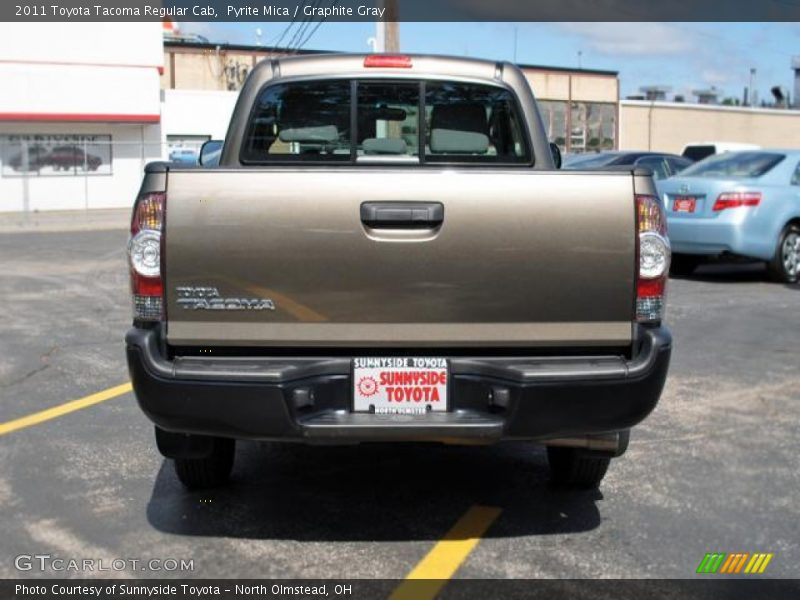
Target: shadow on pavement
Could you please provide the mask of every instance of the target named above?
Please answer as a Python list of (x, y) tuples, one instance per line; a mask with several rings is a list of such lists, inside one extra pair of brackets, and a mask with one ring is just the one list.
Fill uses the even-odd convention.
[(761, 263), (754, 263), (750, 262), (742, 263), (709, 262), (699, 266), (691, 276), (670, 276), (670, 278), (677, 279), (700, 281), (710, 283), (760, 283), (769, 282), (765, 265)]
[(513, 443), (489, 447), (455, 447), (436, 445), (367, 445), (348, 447), (310, 447), (298, 445), (260, 445), (245, 442), (239, 444), (232, 482), (227, 488), (206, 492), (187, 492), (175, 477), (170, 461), (162, 462), (147, 509), (148, 521), (161, 532), (181, 535), (310, 541), (394, 541), (439, 539), (471, 505), (499, 506), (504, 511), (485, 537), (507, 537), (588, 531), (599, 526), (600, 516), (596, 503), (603, 495), (596, 491), (560, 491), (549, 487), (546, 457), (542, 450), (531, 444)]

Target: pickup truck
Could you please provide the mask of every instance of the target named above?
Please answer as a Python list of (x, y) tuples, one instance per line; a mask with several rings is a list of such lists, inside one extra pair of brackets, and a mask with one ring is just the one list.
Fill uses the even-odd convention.
[(665, 221), (649, 169), (630, 167), (601, 171), (560, 171), (525, 75), (513, 64), (457, 58), (376, 54), (308, 56), (265, 60), (252, 71), (240, 94), (218, 162), (201, 167), (167, 163), (149, 164), (133, 209), (129, 255), (134, 321), (126, 337), (128, 368), (139, 405), (155, 426), (157, 446), (187, 488), (222, 485), (231, 473), (237, 440), (333, 444), (430, 442), (481, 445), (516, 439), (546, 446), (553, 481), (567, 486), (597, 487), (612, 459), (626, 451), (630, 430), (654, 409), (666, 380), (672, 336), (662, 323), (670, 250)]

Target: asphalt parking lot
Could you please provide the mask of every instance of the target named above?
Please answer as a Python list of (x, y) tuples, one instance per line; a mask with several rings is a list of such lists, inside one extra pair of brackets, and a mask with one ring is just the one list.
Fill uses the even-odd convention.
[[(174, 577), (305, 577), (404, 578), (472, 506), (499, 508), (481, 540), (454, 573), (457, 578), (691, 578), (706, 552), (767, 552), (775, 554), (764, 577), (797, 577), (800, 554), (800, 472), (800, 287), (767, 283), (759, 267), (710, 265), (691, 279), (670, 282), (668, 318), (676, 340), (671, 374), (659, 407), (633, 434), (629, 452), (612, 466), (599, 492), (561, 492), (550, 488), (544, 452), (523, 443), (481, 448), (427, 446), (319, 448), (240, 445), (231, 487), (210, 493), (186, 492), (155, 448), (151, 427), (128, 393), (0, 435), (0, 578), (42, 575), (14, 569), (16, 555), (46, 553), (65, 558), (194, 559), (193, 572), (106, 572), (100, 576)], [(0, 233), (0, 273), (3, 313), (0, 331), (0, 425), (128, 382), (122, 340), (130, 320), (124, 229), (109, 231)], [(47, 570), (45, 576), (76, 576)]]

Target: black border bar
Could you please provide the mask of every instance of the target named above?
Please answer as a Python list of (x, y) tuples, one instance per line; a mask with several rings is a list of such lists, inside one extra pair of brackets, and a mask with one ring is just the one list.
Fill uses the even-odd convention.
[(606, 22), (610, 21), (737, 22), (800, 21), (800, 0), (676, 0), (660, 2), (636, 0), (259, 0), (5, 0), (0, 3), (0, 21), (17, 22), (61, 22), (80, 21), (93, 22), (158, 21), (165, 17), (178, 21), (227, 22), (281, 22), (300, 21), (361, 22), (380, 21), (433, 22), (510, 22), (561, 21)]

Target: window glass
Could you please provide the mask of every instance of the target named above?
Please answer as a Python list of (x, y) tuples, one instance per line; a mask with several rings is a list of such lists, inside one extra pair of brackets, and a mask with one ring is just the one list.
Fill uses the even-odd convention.
[(411, 83), (359, 82), (357, 90), (358, 105), (357, 110), (357, 156), (419, 156), (419, 84)]
[(667, 157), (666, 159), (670, 172), (671, 176), (681, 172), (692, 164), (693, 164), (691, 160), (679, 158)]
[(716, 152), (716, 147), (712, 145), (694, 145), (692, 146), (687, 146), (683, 151), (682, 155), (687, 158), (694, 161), (699, 161), (715, 154)]
[(614, 104), (586, 102), (573, 102), (571, 106), (570, 122), (571, 126), (568, 151), (572, 153), (593, 152), (612, 150), (615, 146), (616, 116), (616, 108)]
[[(511, 92), (494, 86), (451, 82), (425, 82), (425, 123), (419, 113), (422, 84), (418, 81), (356, 81), (356, 98), (351, 95), (352, 83), (346, 79), (271, 85), (260, 93), (247, 128), (241, 151), (241, 161), (252, 164), (268, 164), (272, 162), (320, 161), (350, 163), (354, 159), (366, 162), (370, 160), (390, 162), (397, 157), (422, 158), (427, 162), (521, 164), (530, 164), (531, 156), (522, 120)], [(425, 129), (423, 157), (420, 148), (420, 127)], [(351, 131), (352, 103), (355, 103), (355, 131)]]
[(562, 153), (567, 153), (566, 139), (567, 137), (567, 119), (566, 115), (567, 103), (562, 101), (539, 100), (538, 103), (539, 109), (549, 141), (558, 145)]
[(521, 120), (511, 93), (504, 89), (489, 86), (451, 82), (432, 82), (426, 84), (425, 108), (427, 128), (425, 156), (429, 162), (477, 162), (522, 163), (530, 162), (530, 154), (524, 134)]
[(800, 163), (799, 163), (793, 173), (791, 181), (791, 185), (800, 185)]
[(636, 161), (636, 165), (645, 167), (651, 169), (653, 172), (653, 176), (655, 180), (659, 180), (667, 178), (669, 175), (664, 159), (661, 157), (645, 157)]
[(765, 174), (784, 159), (786, 155), (773, 153), (752, 151), (754, 152), (738, 152), (715, 155), (689, 167), (682, 172), (682, 176), (711, 178), (720, 177), (733, 177), (752, 178), (759, 177)]
[(350, 82), (344, 80), (273, 85), (263, 90), (258, 99), (247, 132), (242, 153), (242, 160), (246, 162), (295, 161), (350, 161)]
[(70, 175), (74, 176), (103, 175), (112, 175), (112, 139), (110, 135), (96, 134), (10, 134), (0, 136), (0, 173), (3, 177), (60, 176)]
[(588, 153), (584, 154), (576, 154), (570, 155), (565, 159), (564, 169), (583, 170), (597, 168), (612, 165), (619, 159), (619, 155), (615, 153)]

